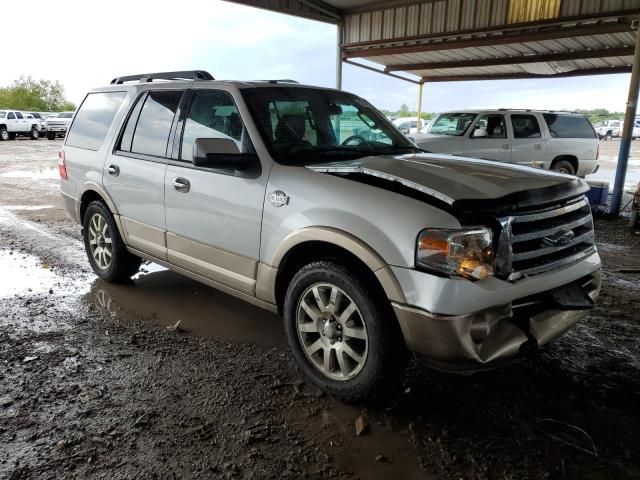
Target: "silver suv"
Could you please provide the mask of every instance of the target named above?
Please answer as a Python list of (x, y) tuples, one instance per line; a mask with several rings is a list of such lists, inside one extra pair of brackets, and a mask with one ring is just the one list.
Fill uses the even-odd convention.
[(526, 353), (562, 334), (587, 314), (600, 290), (600, 260), (594, 245), (592, 216), (584, 194), (588, 188), (582, 179), (526, 167), (423, 153), (365, 100), (342, 91), (298, 85), (288, 81), (215, 81), (204, 71), (153, 74), (116, 78), (109, 86), (90, 91), (77, 112), (60, 155), (61, 190), (69, 213), (81, 224), (89, 261), (98, 277), (110, 282), (127, 281), (138, 269), (142, 259), (153, 261), (266, 309), (282, 313), (293, 356), (309, 380), (334, 395), (350, 400), (392, 392), (411, 352), (441, 369), (468, 371), (491, 366)]

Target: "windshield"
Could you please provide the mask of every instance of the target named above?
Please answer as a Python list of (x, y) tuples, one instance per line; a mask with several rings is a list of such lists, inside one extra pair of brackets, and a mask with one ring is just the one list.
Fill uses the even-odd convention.
[(0, 118), (5, 118), (6, 114), (6, 112), (0, 112)]
[(309, 88), (291, 87), (248, 88), (242, 92), (262, 137), (277, 162), (292, 165), (298, 165), (355, 159), (365, 156), (412, 153), (420, 151), (411, 143), (379, 112), (367, 102), (353, 95), (342, 92)]
[(477, 114), (473, 113), (446, 113), (440, 115), (433, 123), (428, 133), (436, 134), (440, 134), (456, 136), (462, 136), (470, 125)]
[(57, 118), (72, 118), (73, 114), (73, 113), (68, 112), (64, 112), (57, 115)]

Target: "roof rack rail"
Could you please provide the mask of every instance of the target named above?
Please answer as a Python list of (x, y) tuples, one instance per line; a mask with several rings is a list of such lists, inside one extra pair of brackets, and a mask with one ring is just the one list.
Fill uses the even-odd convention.
[(262, 82), (274, 84), (283, 83), (299, 84), (299, 82), (291, 79), (270, 79), (268, 80), (255, 80), (255, 82)]
[(206, 71), (202, 70), (192, 70), (190, 71), (183, 71), (161, 72), (132, 75), (116, 77), (109, 83), (114, 84), (121, 84), (132, 81), (139, 81), (140, 83), (151, 82), (154, 80), (214, 80), (214, 77)]

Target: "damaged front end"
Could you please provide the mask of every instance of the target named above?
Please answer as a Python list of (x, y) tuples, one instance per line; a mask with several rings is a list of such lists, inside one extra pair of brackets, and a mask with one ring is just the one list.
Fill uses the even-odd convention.
[(599, 295), (601, 283), (600, 271), (595, 272), (567, 285), (515, 300), (507, 304), (464, 315), (436, 315), (420, 308), (394, 303), (393, 306), (409, 349), (428, 361), (435, 368), (448, 371), (472, 372), (502, 365), (507, 360), (514, 360), (531, 353), (564, 333), (588, 314)]

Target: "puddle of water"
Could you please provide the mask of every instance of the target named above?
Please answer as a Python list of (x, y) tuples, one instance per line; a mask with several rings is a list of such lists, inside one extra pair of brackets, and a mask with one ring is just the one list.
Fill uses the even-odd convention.
[(125, 285), (110, 284), (97, 279), (85, 299), (104, 314), (123, 321), (142, 319), (156, 320), (162, 327), (173, 326), (180, 320), (180, 328), (191, 334), (222, 340), (271, 346), (285, 346), (286, 340), (282, 321), (278, 316), (211, 288), (154, 264), (150, 264), (143, 267), (146, 271), (135, 276), (133, 284)]
[(36, 211), (55, 208), (55, 205), (8, 205), (2, 207), (10, 211)]
[(11, 171), (0, 174), (0, 177), (9, 178), (32, 179), (36, 179), (55, 180), (59, 179), (59, 172), (57, 168), (38, 168), (40, 169), (29, 170), (31, 171), (21, 170)]
[(32, 294), (46, 293), (50, 289), (60, 285), (61, 278), (45, 265), (37, 258), (32, 256), (6, 250), (0, 250), (0, 298), (4, 298), (19, 294)]

